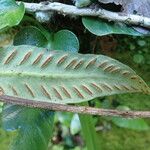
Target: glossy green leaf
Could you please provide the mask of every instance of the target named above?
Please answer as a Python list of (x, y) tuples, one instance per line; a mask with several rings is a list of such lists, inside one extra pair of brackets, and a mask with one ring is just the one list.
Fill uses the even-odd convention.
[(115, 60), (103, 55), (84, 54), (73, 53), (61, 51), (48, 51), (47, 49), (34, 47), (35, 46), (27, 46), (24, 45), (20, 46), (13, 46), (6, 49), (0, 49), (0, 85), (1, 93), (5, 93), (6, 95), (13, 96), (30, 99), (38, 101), (42, 101), (49, 102), (66, 104), (67, 103), (77, 103), (90, 100), (96, 97), (105, 96), (115, 94), (140, 92), (149, 94), (150, 90), (144, 81), (131, 69), (127, 66)]
[(48, 42), (46, 38), (40, 29), (37, 28), (32, 26), (28, 26), (30, 27), (25, 27), (20, 30), (15, 36), (14, 41), (14, 45), (31, 45), (39, 47), (47, 47), (45, 46), (49, 43)]
[(131, 27), (128, 26), (124, 24), (118, 23), (109, 23), (100, 19), (87, 17), (83, 17), (85, 18), (82, 18), (83, 25), (84, 25), (86, 29), (87, 29), (92, 33), (96, 35), (101, 36), (111, 34), (125, 34), (130, 35), (141, 36), (142, 34), (138, 32)]
[(49, 40), (51, 47), (51, 49), (54, 50), (61, 50), (65, 51), (78, 52), (79, 48), (79, 43), (78, 39), (75, 34), (68, 30), (61, 30), (56, 33), (54, 34), (53, 35), (50, 41)]
[(10, 150), (47, 150), (48, 145), (50, 138), (52, 134), (53, 125), (53, 121), (54, 117), (53, 112), (47, 111), (42, 111), (39, 109), (33, 109), (19, 106), (13, 105), (8, 105), (8, 104), (4, 107), (3, 112), (3, 125), (5, 129), (9, 131), (12, 130), (18, 130), (18, 133), (16, 138), (13, 142), (10, 148)]
[(0, 0), (0, 21), (1, 19), (0, 24), (0, 29), (6, 28), (7, 27), (11, 27), (19, 24), (19, 23), (22, 19), (25, 12), (25, 11), (24, 7), (22, 3), (18, 5), (16, 4), (15, 0)]
[(74, 33), (68, 30), (61, 30), (55, 33), (51, 33), (46, 30), (42, 27), (38, 28), (34, 26), (29, 26), (22, 28), (15, 36), (14, 41), (14, 45), (31, 45), (39, 47), (49, 47), (50, 50), (60, 50), (74, 52), (78, 52), (79, 48), (79, 43), (78, 39)]

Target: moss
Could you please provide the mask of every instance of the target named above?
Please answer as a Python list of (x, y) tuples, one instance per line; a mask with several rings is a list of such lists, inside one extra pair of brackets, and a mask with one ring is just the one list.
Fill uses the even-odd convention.
[(99, 135), (100, 137), (102, 150), (135, 150), (135, 149), (140, 150), (150, 150), (150, 145), (149, 147), (150, 139), (150, 133), (145, 131), (139, 132), (132, 130), (127, 129), (119, 128), (115, 126), (112, 126), (112, 129), (108, 131), (102, 132), (101, 131)]

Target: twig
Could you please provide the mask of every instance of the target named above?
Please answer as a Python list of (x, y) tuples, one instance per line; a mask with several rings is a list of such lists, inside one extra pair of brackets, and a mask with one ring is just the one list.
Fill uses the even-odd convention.
[(81, 106), (74, 106), (70, 105), (58, 104), (46, 102), (37, 101), (25, 99), (13, 97), (8, 96), (4, 95), (2, 96), (0, 96), (0, 101), (7, 103), (14, 104), (18, 105), (25, 106), (33, 108), (40, 108), (49, 110), (58, 111), (63, 111), (76, 113), (87, 114), (93, 115), (106, 116), (118, 116), (128, 118), (150, 118), (150, 111), (124, 111), (108, 109), (102, 109), (89, 107)]
[(60, 14), (65, 15), (69, 15), (84, 16), (88, 16), (97, 17), (108, 20), (109, 21), (122, 22), (127, 24), (131, 24), (138, 25), (145, 27), (150, 28), (150, 18), (142, 16), (129, 14), (119, 13), (108, 11), (104, 9), (100, 8), (98, 10), (89, 8), (80, 8), (80, 9), (72, 5), (69, 5), (56, 2), (44, 2), (37, 4), (39, 3), (25, 3), (24, 1), (24, 5), (27, 13), (28, 12), (33, 13), (41, 11), (45, 12), (48, 11), (55, 11)]

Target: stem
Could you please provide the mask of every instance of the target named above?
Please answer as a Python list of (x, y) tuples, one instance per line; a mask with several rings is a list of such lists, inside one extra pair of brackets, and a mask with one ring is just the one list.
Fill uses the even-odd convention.
[(64, 15), (68, 15), (85, 16), (98, 17), (102, 19), (105, 19), (109, 21), (122, 22), (128, 24), (132, 24), (141, 26), (145, 27), (150, 28), (150, 18), (142, 16), (129, 14), (120, 13), (108, 11), (104, 9), (100, 8), (98, 10), (89, 8), (78, 8), (72, 5), (62, 4), (64, 3), (53, 2), (49, 2), (43, 3), (45, 2), (39, 3), (29, 3), (23, 2), (26, 10), (26, 12), (33, 13), (33, 12), (35, 13), (39, 11), (54, 11), (60, 14)]
[(150, 118), (150, 111), (124, 111), (109, 109), (102, 109), (89, 107), (81, 106), (74, 106), (70, 105), (58, 104), (46, 102), (37, 101), (26, 99), (25, 99), (14, 97), (3, 95), (0, 96), (0, 101), (7, 103), (9, 103), (24, 106), (36, 108), (40, 108), (50, 110), (59, 111), (63, 111), (76, 113), (87, 114), (93, 115), (106, 116), (118, 116), (128, 118)]

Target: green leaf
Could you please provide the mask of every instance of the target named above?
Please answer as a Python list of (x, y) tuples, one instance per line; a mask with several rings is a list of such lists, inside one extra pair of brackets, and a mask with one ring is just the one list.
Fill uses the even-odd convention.
[(112, 120), (113, 123), (120, 127), (131, 129), (143, 131), (141, 130), (148, 130), (149, 128), (148, 124), (142, 119), (140, 118), (136, 119), (132, 119), (117, 117), (113, 117)]
[(92, 33), (96, 35), (101, 36), (111, 34), (124, 34), (131, 35), (140, 36), (143, 34), (141, 34), (133, 29), (133, 28), (128, 26), (124, 24), (114, 23), (109, 23), (100, 19), (87, 17), (83, 17), (82, 20), (83, 24), (85, 27), (87, 29)]
[(51, 33), (46, 30), (41, 26), (38, 28), (34, 26), (28, 26), (23, 28), (22, 28), (16, 35), (14, 39), (14, 45), (31, 45), (39, 47), (49, 47), (51, 51), (52, 50), (60, 50), (74, 52), (78, 52), (79, 48), (79, 43), (78, 39), (74, 33), (68, 30), (61, 30), (55, 33)]
[(86, 115), (79, 115), (80, 120), (82, 129), (83, 136), (86, 143), (86, 145), (88, 150), (99, 150), (101, 149), (100, 142), (97, 135), (95, 128), (94, 122), (92, 116)]
[(61, 30), (56, 33), (54, 34), (53, 35), (49, 42), (50, 42), (51, 48), (53, 50), (62, 50), (66, 51), (77, 52), (79, 49), (79, 43), (78, 39), (75, 34), (68, 30)]
[(7, 27), (11, 27), (19, 24), (19, 23), (22, 19), (24, 15), (25, 11), (25, 9), (22, 3), (18, 5), (16, 4), (15, 0), (0, 0), (0, 21), (1, 19), (0, 24), (0, 29), (6, 28)]
[[(88, 150), (100, 150), (101, 148), (101, 144), (100, 139), (99, 139), (95, 129), (95, 121), (93, 117), (89, 115), (87, 115), (79, 114), (79, 117), (81, 125), (83, 137), (84, 138), (87, 149)], [(88, 103), (83, 103), (79, 105), (88, 106)]]
[(110, 95), (115, 94), (140, 92), (150, 94), (150, 89), (142, 79), (131, 69), (127, 66), (117, 61), (106, 56), (101, 55), (85, 54), (81, 54), (69, 52), (59, 51), (48, 51), (47, 49), (34, 47), (34, 46), (24, 46), (14, 46), (4, 49), (0, 49), (0, 93), (5, 93), (6, 95), (13, 96), (30, 99), (37, 101), (42, 101), (49, 102), (66, 104), (67, 103), (77, 103), (90, 100), (97, 97)]
[(5, 129), (9, 131), (12, 130), (18, 130), (18, 133), (16, 138), (13, 142), (10, 148), (12, 150), (47, 150), (48, 145), (50, 138), (52, 134), (53, 124), (54, 115), (53, 112), (47, 111), (42, 111), (39, 109), (33, 109), (19, 106), (13, 105), (8, 105), (8, 104), (4, 107), (3, 112), (3, 125)]
[(45, 46), (49, 43), (48, 42), (46, 38), (42, 32), (41, 31), (41, 30), (35, 27), (31, 26), (27, 27), (25, 27), (20, 30), (22, 31), (19, 31), (16, 35), (14, 39), (14, 45), (33, 45), (39, 47), (47, 47)]
[[(148, 130), (149, 128), (148, 124), (146, 123), (144, 119), (138, 118), (133, 119), (129, 118), (117, 117), (111, 117), (112, 122), (118, 126), (121, 127), (131, 129), (142, 131), (143, 130)], [(130, 108), (126, 106), (121, 106), (121, 105), (116, 108), (119, 110), (124, 110), (129, 111), (130, 109)]]

